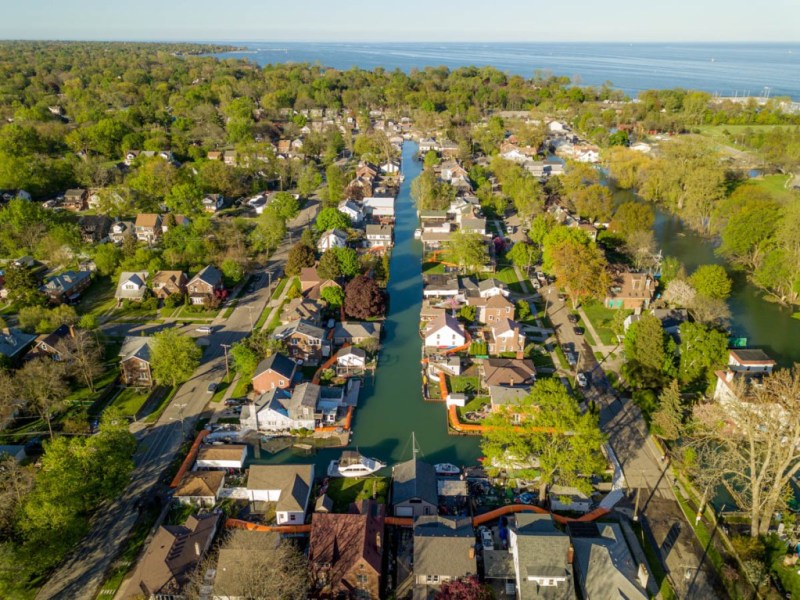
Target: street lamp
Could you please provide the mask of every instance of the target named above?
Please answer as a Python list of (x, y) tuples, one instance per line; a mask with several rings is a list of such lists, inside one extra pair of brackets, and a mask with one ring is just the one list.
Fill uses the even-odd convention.
[(244, 307), (248, 310), (251, 329), (251, 332), (254, 328), (254, 325), (252, 312), (252, 308), (253, 307), (248, 304), (244, 305)]
[(178, 410), (179, 417), (173, 417), (169, 420), (174, 421), (180, 421), (181, 425), (181, 434), (183, 438), (185, 436), (184, 423), (184, 408), (188, 405), (185, 403), (175, 405)]

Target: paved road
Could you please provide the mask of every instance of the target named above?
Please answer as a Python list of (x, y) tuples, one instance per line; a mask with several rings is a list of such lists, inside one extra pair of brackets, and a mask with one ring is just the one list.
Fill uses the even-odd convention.
[(578, 370), (590, 374), (590, 386), (583, 391), (587, 399), (600, 409), (600, 427), (609, 437), (609, 442), (621, 464), (630, 492), (640, 490), (640, 510), (642, 524), (650, 530), (669, 573), (677, 595), (681, 598), (718, 598), (711, 584), (716, 576), (703, 559), (702, 551), (674, 496), (668, 465), (661, 460), (661, 456), (648, 434), (646, 425), (640, 411), (631, 400), (619, 397), (610, 386), (585, 337), (574, 333), (574, 326), (567, 319), (570, 309), (569, 301), (558, 301), (558, 291), (551, 287), (540, 290), (545, 298), (550, 291), (547, 311), (562, 346), (570, 344), (579, 355)]
[[(268, 277), (263, 275), (254, 293), (246, 293), (241, 296), (235, 309), (227, 320), (215, 319), (212, 333), (206, 336), (210, 344), (205, 348), (201, 365), (190, 380), (183, 384), (156, 424), (148, 428), (142, 428), (140, 423), (133, 426), (139, 443), (134, 458), (136, 466), (130, 484), (115, 501), (107, 504), (99, 509), (92, 523), (90, 532), (64, 564), (38, 593), (36, 599), (89, 600), (94, 598), (111, 564), (120, 551), (138, 516), (136, 503), (153, 492), (164, 471), (178, 451), (184, 438), (193, 431), (195, 422), (203, 412), (210, 398), (207, 389), (208, 383), (220, 381), (225, 372), (223, 344), (232, 344), (248, 335), (269, 300)], [(310, 224), (319, 208), (319, 202), (311, 201), (291, 224), (292, 239), (297, 240), (303, 229)], [(282, 272), (290, 244), (288, 239), (270, 259), (269, 263), (255, 272), (259, 273), (272, 272), (273, 283)], [(141, 326), (125, 325), (127, 333), (136, 333)], [(193, 329), (189, 334), (199, 336)]]

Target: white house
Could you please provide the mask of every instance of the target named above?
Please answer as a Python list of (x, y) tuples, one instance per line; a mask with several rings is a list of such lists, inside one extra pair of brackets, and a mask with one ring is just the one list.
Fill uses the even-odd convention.
[(345, 247), (347, 239), (347, 234), (340, 230), (334, 228), (323, 233), (318, 242), (317, 246), (319, 251), (322, 252), (332, 248)]
[(243, 407), (240, 417), (240, 423), (244, 428), (259, 431), (288, 431), (302, 429), (313, 430), (315, 426), (315, 420), (314, 416), (319, 398), (320, 390), (319, 386), (311, 383), (304, 383), (296, 387), (291, 394), (285, 390), (278, 388), (272, 389), (262, 394), (253, 402)]
[(352, 223), (356, 225), (360, 224), (364, 218), (364, 211), (362, 207), (352, 200), (345, 200), (339, 203), (338, 208), (339, 211), (349, 217)]
[(498, 280), (492, 278), (481, 281), (478, 286), (479, 292), (479, 296), (482, 298), (488, 298), (499, 295), (506, 297), (508, 297), (510, 293), (506, 285)]
[(431, 138), (423, 138), (419, 140), (419, 151), (421, 155), (430, 151), (439, 151), (439, 146), (435, 139)]
[(242, 469), (246, 458), (247, 450), (247, 445), (224, 445), (220, 446), (208, 445), (200, 448), (195, 464), (195, 468), (200, 469)]
[(224, 207), (225, 203), (224, 197), (220, 194), (207, 194), (202, 200), (202, 204), (204, 212), (214, 213), (220, 210)]
[(556, 511), (570, 511), (584, 513), (588, 513), (591, 509), (591, 499), (585, 494), (576, 488), (566, 486), (554, 485), (550, 487), (548, 494), (551, 510)]
[(369, 213), (374, 217), (395, 217), (395, 197), (367, 197), (363, 199), (363, 203)]
[(425, 346), (435, 348), (447, 348), (461, 346), (465, 344), (466, 340), (465, 332), (459, 323), (456, 318), (447, 313), (444, 313), (429, 323), (425, 331)]
[(762, 349), (731, 349), (729, 352), (728, 369), (735, 371), (741, 371), (752, 374), (771, 374), (776, 362), (770, 358)]
[(389, 225), (368, 224), (366, 227), (366, 238), (370, 248), (380, 247), (386, 248), (393, 246), (392, 233), (392, 227)]
[(142, 300), (147, 290), (146, 282), (149, 274), (147, 271), (140, 271), (138, 272), (122, 272), (118, 284), (115, 295), (118, 301), (127, 300)]
[(275, 502), (276, 520), (278, 525), (293, 524), (303, 524), (314, 480), (314, 464), (305, 465), (254, 465), (250, 467), (247, 480), (247, 486), (248, 496), (251, 502)]
[(366, 352), (361, 348), (349, 346), (341, 349), (337, 354), (337, 365), (341, 367), (352, 369), (363, 369), (366, 365)]
[(248, 200), (247, 205), (255, 211), (258, 215), (262, 214), (268, 202), (268, 198), (266, 194), (262, 192), (262, 194), (257, 195)]
[(398, 163), (394, 161), (389, 161), (380, 165), (380, 169), (383, 174), (393, 175), (399, 173), (400, 167)]

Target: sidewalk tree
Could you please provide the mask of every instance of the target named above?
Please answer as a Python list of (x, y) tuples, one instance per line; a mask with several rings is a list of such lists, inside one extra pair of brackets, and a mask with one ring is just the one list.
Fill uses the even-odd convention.
[(775, 512), (785, 512), (795, 476), (800, 472), (800, 408), (797, 401), (800, 396), (800, 365), (790, 369), (783, 369), (765, 377), (760, 385), (748, 385), (743, 378), (735, 380), (735, 396), (724, 404), (713, 402), (697, 405), (693, 412), (691, 433), (699, 467), (709, 475), (713, 472), (715, 483), (725, 482), (739, 509), (750, 514), (750, 533), (752, 537), (767, 535)]
[(326, 203), (332, 208), (342, 200), (345, 187), (345, 181), (343, 172), (336, 164), (330, 164), (326, 170), (326, 187), (325, 191)]
[(166, 329), (155, 334), (152, 348), (151, 365), (155, 379), (160, 383), (175, 386), (191, 378), (194, 372), (199, 367), (202, 352), (193, 339), (183, 335), (174, 329)]
[(231, 359), (237, 372), (244, 377), (251, 377), (255, 372), (260, 360), (258, 353), (249, 345), (241, 342), (234, 344), (230, 350)]
[(608, 264), (602, 250), (594, 244), (585, 244), (569, 238), (561, 241), (550, 249), (550, 258), (552, 262), (552, 271), (560, 285), (564, 286), (570, 296), (575, 308), (581, 302), (590, 298), (601, 300), (605, 297), (611, 284), (611, 278), (608, 272)]
[[(554, 274), (554, 267), (553, 250), (560, 244), (565, 241), (569, 240), (577, 244), (588, 245), (591, 241), (586, 233), (582, 230), (578, 228), (567, 227), (562, 225), (555, 225), (544, 234), (542, 241), (542, 267), (543, 271), (550, 274)], [(546, 218), (539, 221), (537, 226), (538, 217), (534, 221), (534, 226), (544, 229), (548, 222)]]
[[(601, 451), (606, 436), (599, 429), (597, 417), (590, 412), (581, 413), (577, 403), (558, 379), (540, 379), (535, 382), (528, 396), (493, 413), (485, 421), (486, 429), (482, 437), (481, 448), (487, 459), (485, 465), (497, 465), (507, 462), (531, 465), (513, 469), (515, 476), (526, 479), (540, 479), (539, 499), (545, 501), (547, 487), (556, 484), (575, 487), (588, 494), (592, 491), (590, 476), (602, 472), (607, 466)], [(533, 466), (533, 460), (538, 461), (538, 467)]]
[(298, 189), (301, 195), (302, 196), (308, 198), (322, 185), (322, 176), (312, 164), (306, 164), (301, 171), (298, 181)]
[(673, 379), (669, 385), (665, 387), (659, 397), (659, 406), (652, 416), (652, 424), (654, 432), (660, 437), (665, 440), (677, 440), (681, 434), (683, 423), (683, 409), (679, 385), (677, 380)]
[(300, 201), (292, 194), (284, 191), (273, 194), (270, 204), (271, 209), (275, 211), (277, 215), (287, 221), (294, 219), (299, 214), (300, 208)]
[(720, 265), (712, 264), (707, 265), (702, 265), (696, 269), (688, 279), (689, 283), (695, 288), (698, 294), (713, 299), (724, 300), (730, 295), (732, 282), (724, 268)]
[(313, 249), (301, 242), (296, 242), (289, 251), (284, 271), (287, 276), (294, 276), (299, 274), (303, 268), (313, 267), (316, 261), (316, 255)]
[(333, 229), (337, 229), (345, 231), (351, 226), (351, 222), (348, 216), (341, 212), (336, 207), (328, 207), (322, 209), (318, 214), (315, 223), (315, 227), (318, 231), (323, 232)]
[(515, 266), (525, 270), (527, 275), (530, 276), (530, 267), (541, 261), (541, 249), (531, 243), (523, 242), (517, 242), (506, 255)]
[(459, 265), (459, 267), (467, 271), (476, 272), (488, 259), (488, 251), (485, 239), (482, 235), (475, 233), (466, 233), (458, 231), (451, 234), (447, 243), (450, 253), (451, 260)]
[(345, 297), (344, 306), (345, 312), (349, 317), (364, 320), (380, 316), (385, 312), (385, 299), (383, 293), (375, 281), (370, 277), (363, 275), (359, 275), (350, 281), (345, 288)]
[(329, 249), (324, 252), (321, 257), (317, 269), (317, 274), (322, 279), (328, 279), (335, 280), (342, 276), (342, 272), (338, 258), (334, 249)]

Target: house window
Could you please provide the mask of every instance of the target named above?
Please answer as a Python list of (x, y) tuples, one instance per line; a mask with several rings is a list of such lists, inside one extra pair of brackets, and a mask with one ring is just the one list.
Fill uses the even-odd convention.
[(368, 579), (367, 575), (359, 573), (356, 577), (357, 584), (360, 586), (366, 586), (368, 583)]
[(427, 575), (426, 578), (426, 583), (429, 584), (438, 584), (440, 580), (439, 575)]
[(290, 514), (289, 516), (289, 520), (292, 521), (296, 521), (296, 514)]
[(280, 380), (279, 381), (279, 386), (283, 386), (285, 385), (285, 381), (282, 379)]

